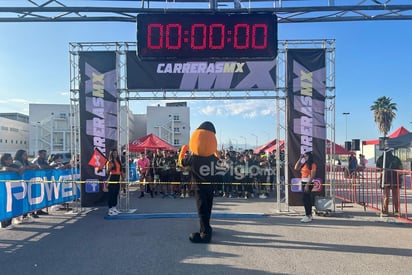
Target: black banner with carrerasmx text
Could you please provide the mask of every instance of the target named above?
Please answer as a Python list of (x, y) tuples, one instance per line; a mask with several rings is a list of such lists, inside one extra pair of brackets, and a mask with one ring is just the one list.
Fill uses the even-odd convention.
[(294, 166), (301, 154), (311, 151), (314, 156), (314, 160), (317, 165), (317, 169), (315, 181), (314, 195), (324, 195), (324, 189), (322, 185), (325, 179), (325, 162), (326, 158), (325, 151), (326, 130), (325, 115), (325, 104), (326, 86), (325, 49), (291, 49), (287, 51), (287, 68), (288, 108), (287, 115), (288, 131), (289, 183), (289, 205), (303, 205), (302, 200), (302, 189), (300, 183), (301, 176), (299, 171), (294, 171)]
[(160, 90), (170, 89), (171, 90), (183, 90), (187, 91), (202, 90), (274, 90), (275, 86), (276, 72), (276, 59), (265, 61), (260, 60), (250, 61), (238, 60), (228, 61), (220, 60), (198, 61), (190, 60), (176, 61), (167, 60), (161, 61), (143, 61), (138, 59), (134, 50), (127, 53), (127, 84), (129, 89)]
[(117, 102), (116, 73), (116, 56), (115, 52), (79, 52), (79, 59), (80, 75), (81, 77), (79, 95), (80, 123), (81, 161), (82, 165), (81, 170), (81, 180), (85, 182), (81, 187), (82, 206), (90, 206), (105, 203), (105, 193), (101, 191), (101, 186), (98, 182), (106, 179), (106, 169), (98, 170), (88, 164), (96, 147), (106, 156), (112, 148), (117, 148), (118, 108)]

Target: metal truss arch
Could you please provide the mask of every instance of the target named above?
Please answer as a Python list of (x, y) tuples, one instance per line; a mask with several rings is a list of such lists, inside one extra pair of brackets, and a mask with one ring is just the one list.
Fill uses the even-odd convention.
[[(272, 100), (276, 111), (276, 124), (270, 126), (276, 134), (277, 140), (284, 140), (287, 147), (287, 123), (286, 119), (287, 107), (287, 50), (298, 48), (315, 48), (326, 49), (326, 74), (325, 117), (328, 139), (334, 142), (335, 138), (335, 40), (290, 40), (286, 41), (278, 41), (278, 56), (276, 62), (276, 86), (273, 91), (258, 91), (254, 90), (240, 91), (161, 91), (145, 90), (132, 91), (127, 88), (127, 51), (136, 51), (136, 43), (122, 43), (118, 42), (108, 43), (70, 43), (70, 101), (72, 116), (72, 152), (77, 155), (80, 151), (80, 142), (79, 95), (80, 76), (79, 63), (79, 52), (86, 51), (114, 51), (116, 55), (116, 75), (119, 98), (119, 106), (118, 131), (119, 149), (124, 144), (129, 144), (128, 119), (130, 114), (129, 101), (158, 100), (246, 100), (255, 99)], [(280, 166), (278, 166), (276, 185), (278, 189), (277, 195), (280, 196), (281, 185), (288, 181), (287, 175), (284, 181), (280, 178)], [(330, 153), (327, 159), (332, 162), (327, 164), (333, 166), (334, 151), (329, 149)], [(124, 208), (128, 209), (128, 195), (126, 197)], [(279, 196), (277, 200), (279, 211), (281, 206), (281, 200)], [(280, 147), (276, 152), (278, 160), (279, 158)], [(286, 153), (284, 161), (288, 162), (288, 157)], [(333, 179), (328, 179), (332, 183)]]
[(401, 20), (412, 20), (412, 5), (405, 0), (345, 0), (343, 5), (338, 5), (332, 0), (304, 0), (300, 1), (280, 0), (251, 0), (247, 1), (235, 0), (176, 0), (172, 2), (165, 0), (49, 0), (32, 0), (10, 1), (0, 0), (0, 22), (131, 22), (135, 22), (137, 14), (154, 12), (158, 13), (169, 12), (259, 12), (263, 11), (276, 13), (278, 17), (278, 23), (329, 22), (352, 21)]

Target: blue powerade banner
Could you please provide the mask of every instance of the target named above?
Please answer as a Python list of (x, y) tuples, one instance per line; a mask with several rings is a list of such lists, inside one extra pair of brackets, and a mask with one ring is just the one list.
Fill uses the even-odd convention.
[(24, 172), (21, 176), (14, 172), (4, 172), (0, 173), (0, 220), (4, 220), (46, 207), (71, 201), (80, 197), (80, 189), (79, 185), (73, 182), (79, 180), (79, 173), (73, 174), (71, 170), (29, 170)]

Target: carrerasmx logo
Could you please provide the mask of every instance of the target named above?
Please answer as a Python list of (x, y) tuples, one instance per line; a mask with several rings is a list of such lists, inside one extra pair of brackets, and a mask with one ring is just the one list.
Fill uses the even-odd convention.
[(156, 72), (160, 74), (182, 74), (191, 73), (198, 74), (221, 73), (243, 73), (244, 69), (245, 63), (233, 62), (217, 62), (213, 63), (205, 62), (188, 62), (184, 63), (160, 63), (158, 64)]

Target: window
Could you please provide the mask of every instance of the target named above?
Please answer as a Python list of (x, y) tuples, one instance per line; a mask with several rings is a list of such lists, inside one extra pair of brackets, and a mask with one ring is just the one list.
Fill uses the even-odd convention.
[(176, 114), (177, 115), (173, 115), (173, 120), (176, 121), (180, 121), (180, 116)]
[(1, 130), (8, 131), (9, 128), (4, 126), (1, 126)]
[(174, 145), (180, 145), (180, 143), (179, 139), (174, 139)]
[(174, 129), (174, 133), (180, 133), (180, 128), (179, 127), (175, 127)]
[(8, 129), (12, 132), (19, 132), (19, 129), (11, 127)]

